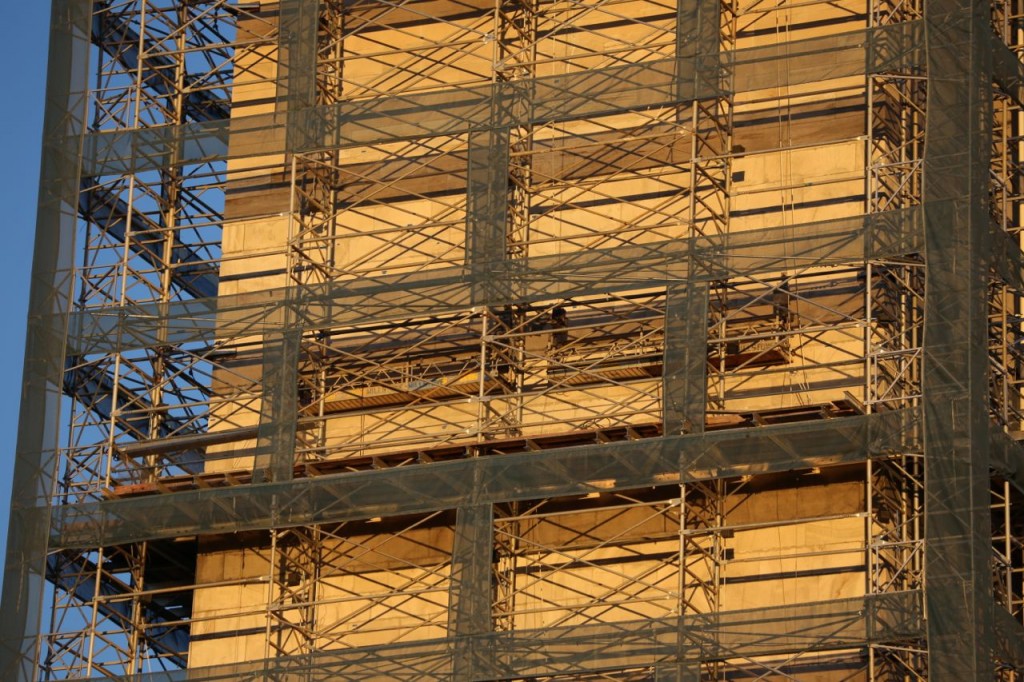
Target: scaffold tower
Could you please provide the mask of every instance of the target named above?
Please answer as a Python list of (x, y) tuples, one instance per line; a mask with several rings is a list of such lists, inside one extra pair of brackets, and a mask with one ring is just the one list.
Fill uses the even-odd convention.
[(109, 679), (154, 682), (386, 680), (555, 682), (894, 681), (1024, 681), (1024, 0), (53, 0), (47, 105), (25, 371), (0, 619), (0, 679), (21, 682)]

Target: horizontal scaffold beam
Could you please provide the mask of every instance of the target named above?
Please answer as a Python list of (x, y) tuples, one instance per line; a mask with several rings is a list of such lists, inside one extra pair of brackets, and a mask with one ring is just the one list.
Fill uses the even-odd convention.
[[(326, 682), (339, 679), (375, 679), (446, 682), (454, 678), (453, 641), (463, 644), (471, 659), (464, 670), (469, 679), (513, 679), (591, 673), (646, 667), (670, 670), (691, 668), (696, 673), (701, 662), (848, 649), (861, 649), (873, 644), (909, 642), (923, 635), (923, 623), (920, 592), (900, 592), (888, 594), (694, 616), (605, 623), (469, 635), (459, 638), (406, 642), (372, 647), (317, 651), (313, 654), (188, 670), (190, 682), (209, 682), (243, 679), (301, 679), (307, 682)], [(180, 671), (133, 676), (135, 682), (172, 682), (180, 678)]]
[[(920, 416), (910, 410), (809, 422), (547, 450), (542, 458), (535, 453), (500, 455), (376, 471), (339, 474), (284, 482), (241, 486), (66, 506), (54, 511), (51, 549), (66, 549), (114, 545), (147, 540), (344, 521), (445, 509), (467, 504), (504, 502), (527, 497), (572, 495), (735, 476), (852, 463), (916, 447)], [(993, 434), (993, 468), (1020, 488), (1024, 486), (1024, 450), (999, 431)]]
[(179, 164), (377, 144), (412, 138), (461, 135), (491, 129), (598, 117), (717, 98), (726, 92), (740, 92), (876, 73), (913, 71), (923, 64), (919, 21), (787, 43), (784, 47), (758, 47), (723, 53), (711, 79), (698, 71), (707, 67), (707, 57), (686, 57), (619, 66), (564, 75), (422, 93), (401, 94), (321, 106), (290, 112), (285, 127), (279, 113), (242, 116), (227, 120), (194, 121), (175, 126), (92, 132), (86, 135), (83, 148), (83, 173), (93, 177), (163, 168), (172, 162)]
[(704, 282), (783, 271), (794, 272), (817, 266), (831, 266), (902, 257), (920, 252), (922, 206), (835, 220), (715, 236), (650, 243), (627, 248), (582, 251), (556, 256), (532, 258), (528, 263), (512, 261), (488, 262), (475, 273), (463, 266), (297, 287), (165, 304), (141, 304), (75, 312), (71, 317), (67, 336), (70, 352), (83, 355), (115, 352), (119, 350), (212, 341), (294, 329), (317, 329), (449, 314), (479, 305), (500, 306), (688, 282)]
[(85, 548), (156, 539), (337, 522), (416, 513), (477, 504), (603, 492), (733, 476), (819, 467), (859, 461), (912, 448), (920, 420), (916, 411), (906, 410), (809, 422), (562, 448), (544, 452), (500, 455), (286, 481), (65, 506), (53, 510), (51, 548)]

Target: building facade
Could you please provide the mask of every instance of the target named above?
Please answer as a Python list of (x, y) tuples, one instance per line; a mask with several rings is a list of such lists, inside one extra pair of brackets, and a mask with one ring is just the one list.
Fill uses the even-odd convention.
[(1021, 249), (1024, 76), (1024, 3), (1011, 0), (54, 0), (46, 125), (27, 356), (2, 610), (3, 680), (297, 680), (1020, 680), (1024, 671), (1024, 257)]

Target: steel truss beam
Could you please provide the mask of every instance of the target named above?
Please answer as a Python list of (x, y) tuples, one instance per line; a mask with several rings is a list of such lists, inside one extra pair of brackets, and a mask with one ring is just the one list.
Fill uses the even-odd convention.
[[(895, 411), (816, 422), (735, 430), (554, 450), (539, 458), (529, 453), (469, 459), (424, 466), (372, 471), (206, 491), (184, 492), (156, 499), (138, 498), (64, 507), (55, 510), (53, 548), (85, 548), (153, 539), (265, 528), (271, 525), (287, 527), (459, 507), (464, 500), (493, 503), (538, 496), (581, 495), (596, 491), (627, 489), (668, 482), (739, 476), (752, 471), (778, 471), (860, 461), (887, 450), (904, 451), (914, 441), (918, 422), (915, 412)], [(146, 525), (135, 522), (145, 517)]]

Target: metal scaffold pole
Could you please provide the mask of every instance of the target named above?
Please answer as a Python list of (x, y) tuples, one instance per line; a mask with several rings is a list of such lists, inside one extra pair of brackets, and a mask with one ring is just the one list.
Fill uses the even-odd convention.
[(43, 168), (24, 389), (0, 627), (0, 677), (17, 682), (108, 678), (138, 682), (331, 679), (693, 682), (744, 679), (1019, 680), (1024, 667), (1024, 254), (1021, 248), (1024, 9), (1017, 0), (772, 0), (55, 0)]

